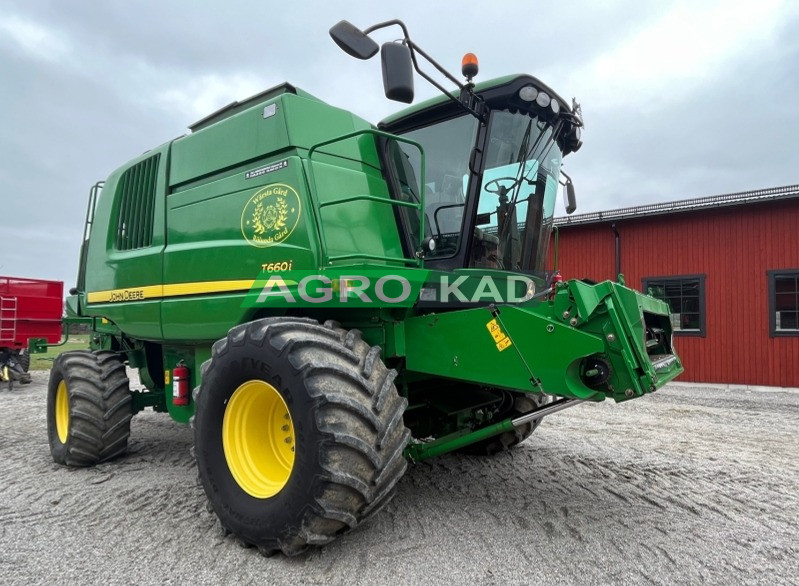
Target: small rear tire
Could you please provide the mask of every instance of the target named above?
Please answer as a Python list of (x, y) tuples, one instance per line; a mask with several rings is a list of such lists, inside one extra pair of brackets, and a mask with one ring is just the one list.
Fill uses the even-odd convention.
[(53, 460), (60, 464), (78, 467), (91, 466), (123, 454), (127, 449), (132, 413), (131, 407), (132, 399), (124, 363), (114, 352), (78, 350), (61, 353), (55, 360), (50, 374), (47, 403), (47, 420), (49, 444)]
[(18, 351), (16, 358), (16, 362), (22, 369), (25, 373), (29, 373), (30, 363), (30, 355), (27, 350), (23, 349)]
[(8, 391), (13, 391), (15, 377), (12, 368), (6, 364), (1, 366), (0, 367), (2, 370), (2, 376), (0, 376), (0, 380), (3, 380), (7, 382), (7, 387)]
[(0, 366), (0, 380), (6, 381), (8, 390), (13, 391), (15, 382), (18, 382), (22, 384), (27, 384), (31, 382), (31, 378), (29, 374), (23, 371), (20, 365), (13, 359)]

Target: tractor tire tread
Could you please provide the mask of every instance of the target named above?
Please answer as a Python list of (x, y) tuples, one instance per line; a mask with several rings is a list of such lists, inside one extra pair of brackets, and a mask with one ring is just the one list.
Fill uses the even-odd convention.
[(67, 441), (62, 456), (53, 458), (59, 463), (76, 467), (87, 467), (109, 460), (126, 452), (130, 432), (132, 395), (129, 390), (129, 382), (124, 364), (117, 354), (107, 351), (76, 350), (62, 353), (57, 357), (52, 372), (61, 374), (66, 383), (70, 408), (70, 421)]
[(227, 337), (214, 344), (210, 361), (203, 365), (204, 375), (213, 373), (215, 359), (224, 355), (232, 346), (252, 344), (272, 353), (276, 359), (285, 359), (300, 376), (313, 410), (319, 437), (319, 462), (322, 472), (318, 477), (318, 486), (300, 513), (298, 525), (290, 534), (244, 539), (265, 555), (272, 555), (278, 549), (288, 556), (298, 555), (312, 545), (322, 545), (355, 528), (391, 500), (397, 484), (408, 466), (402, 452), (410, 439), (410, 431), (402, 425), (402, 417), (408, 401), (398, 394), (393, 384), (397, 372), (386, 367), (380, 358), (380, 348), (368, 345), (358, 330), (345, 330), (332, 320), (323, 323), (307, 318), (282, 317), (262, 319), (232, 328)]
[(17, 356), (17, 362), (25, 373), (28, 373), (30, 368), (30, 361), (31, 361), (29, 352), (26, 350), (20, 350)]

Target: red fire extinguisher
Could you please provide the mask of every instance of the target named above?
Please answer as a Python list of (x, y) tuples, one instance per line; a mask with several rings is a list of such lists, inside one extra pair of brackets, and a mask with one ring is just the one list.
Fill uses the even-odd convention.
[(187, 366), (181, 360), (174, 369), (172, 374), (173, 382), (173, 404), (177, 406), (186, 406), (189, 404), (190, 392), (190, 372)]

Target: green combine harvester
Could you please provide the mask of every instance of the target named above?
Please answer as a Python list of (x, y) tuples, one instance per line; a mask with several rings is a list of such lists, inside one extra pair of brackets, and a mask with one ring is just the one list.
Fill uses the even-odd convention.
[[(471, 53), (463, 60), (464, 83), (453, 77), (411, 41), (401, 21), (381, 23), (363, 31), (342, 20), (329, 33), (349, 55), (368, 60), (380, 49), (368, 34), (388, 26), (400, 26), (404, 39), (382, 45), (383, 83), (388, 99), (412, 102), (414, 70), (441, 90), (442, 95), (393, 115), (376, 126), (286, 83), (223, 109), (191, 125), (191, 133), (150, 150), (119, 168), (91, 190), (77, 283), (67, 300), (69, 320), (90, 322), (92, 350), (62, 353), (52, 367), (48, 393), (48, 439), (56, 463), (87, 467), (125, 453), (133, 415), (149, 407), (193, 426), (198, 473), (210, 504), (226, 530), (264, 552), (293, 555), (353, 529), (389, 502), (408, 463), (455, 451), (490, 454), (518, 445), (533, 432), (544, 416), (583, 402), (623, 401), (655, 391), (684, 370), (674, 350), (667, 304), (614, 282), (562, 281), (555, 270), (546, 270), (556, 196), (563, 180), (569, 214), (574, 210), (574, 189), (561, 168), (563, 157), (581, 147), (582, 113), (533, 76), (513, 75), (474, 85), (478, 62)], [(450, 92), (419, 67), (422, 58), (458, 88)], [(130, 390), (125, 366), (138, 370), (144, 390)]]

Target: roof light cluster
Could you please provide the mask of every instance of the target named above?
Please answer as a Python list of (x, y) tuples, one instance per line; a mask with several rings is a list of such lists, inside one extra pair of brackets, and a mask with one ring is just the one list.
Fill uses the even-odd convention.
[(552, 122), (563, 117), (566, 126), (563, 130), (563, 137), (564, 154), (577, 151), (582, 146), (581, 135), (582, 119), (578, 105), (575, 102), (575, 108), (572, 113), (567, 108), (561, 117), (562, 107), (560, 99), (539, 88), (532, 84), (526, 84), (519, 89), (517, 93), (518, 100), (528, 105), (531, 114)]
[(543, 91), (539, 90), (533, 85), (525, 85), (519, 90), (518, 95), (522, 101), (535, 104), (539, 109), (548, 110), (547, 114), (556, 117), (560, 114), (560, 105), (557, 99), (553, 99), (549, 94)]

